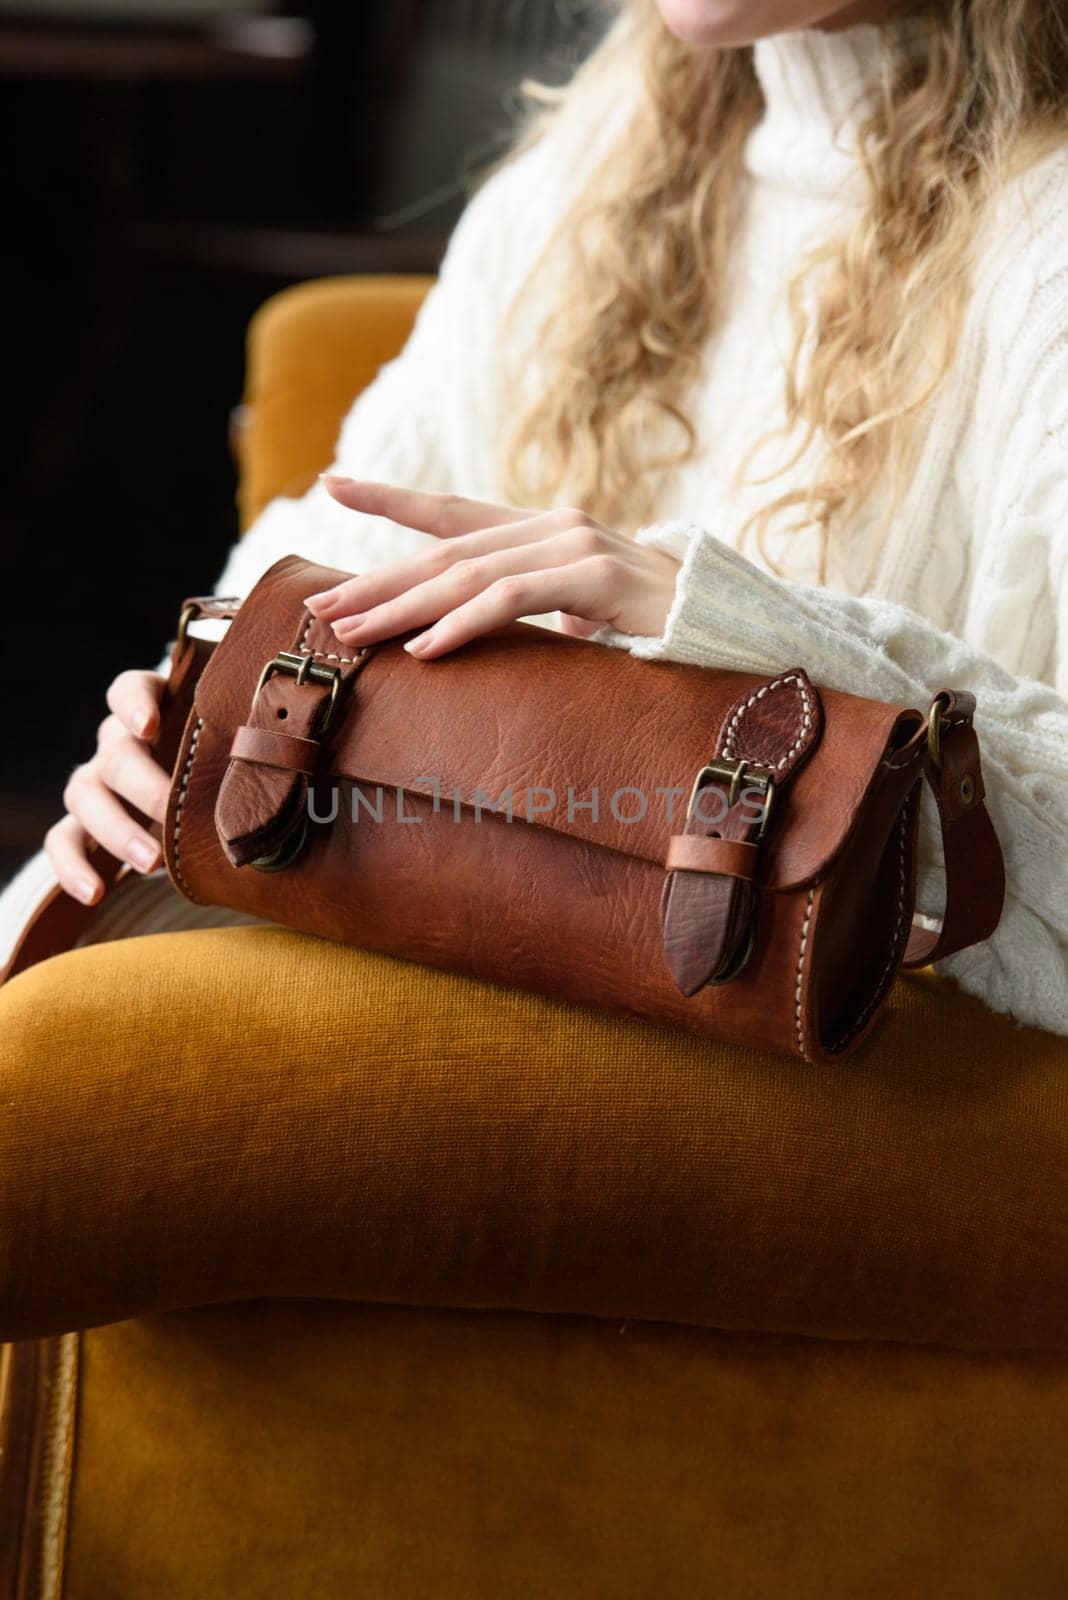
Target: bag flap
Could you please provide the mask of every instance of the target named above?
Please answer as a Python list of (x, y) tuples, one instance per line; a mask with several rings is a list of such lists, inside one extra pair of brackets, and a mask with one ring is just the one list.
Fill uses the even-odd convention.
[[(481, 808), (485, 815), (511, 793), (514, 824), (546, 827), (595, 845), (663, 865), (671, 836), (680, 830), (694, 778), (709, 757), (723, 718), (740, 695), (764, 682), (764, 676), (637, 659), (620, 650), (523, 624), (515, 624), (471, 642), (440, 661), (419, 662), (394, 639), (376, 647), (354, 682), (324, 754), (316, 807), (321, 814), (331, 809), (322, 791), (330, 776), (437, 798), (443, 807)], [(916, 711), (821, 689), (825, 722), (822, 740), (811, 758), (775, 799), (775, 815), (764, 847), (763, 883), (775, 888), (795, 888), (819, 875), (845, 842), (884, 755), (914, 732), (920, 719)], [(228, 737), (245, 722), (261, 669), (280, 650), (293, 650), (307, 621), (302, 596), (333, 586), (348, 575), (290, 556), (275, 564), (253, 589), (204, 674), (197, 691), (197, 714)], [(364, 809), (357, 826), (376, 825)]]

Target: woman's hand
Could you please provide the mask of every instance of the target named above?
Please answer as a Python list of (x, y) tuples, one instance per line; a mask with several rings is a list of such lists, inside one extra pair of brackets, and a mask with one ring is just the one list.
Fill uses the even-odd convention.
[(68, 814), (50, 829), (43, 844), (63, 888), (75, 898), (89, 905), (99, 899), (105, 885), (88, 861), (85, 847), (93, 838), (113, 855), (146, 874), (161, 863), (161, 845), (132, 818), (121, 800), (128, 800), (144, 814), (161, 823), (165, 815), (170, 777), (153, 758), (149, 749), (160, 728), (160, 700), (165, 680), (154, 672), (131, 670), (118, 675), (108, 690), (107, 701), (111, 714), (99, 725), (96, 755), (73, 771), (62, 796)]
[(660, 634), (673, 598), (679, 562), (663, 551), (636, 544), (577, 510), (523, 511), (451, 496), (418, 492), (388, 485), (329, 476), (324, 481), (329, 494), (346, 507), (434, 535), (441, 542), (423, 553), (308, 598), (305, 603), (315, 616), (330, 623), (339, 640), (350, 647), (368, 644), (432, 623), (404, 647), (422, 660), (438, 657), (481, 634), (525, 616), (560, 610), (564, 631), (587, 636), (606, 624), (631, 635)]

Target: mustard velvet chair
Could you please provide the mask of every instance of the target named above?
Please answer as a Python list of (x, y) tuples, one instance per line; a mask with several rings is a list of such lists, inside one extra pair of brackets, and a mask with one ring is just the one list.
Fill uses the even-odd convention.
[[(0, 1435), (0, 1594), (7, 1600), (501, 1600), (1061, 1600), (1068, 1591), (1068, 1214), (1068, 1048), (1063, 1040), (1012, 1027), (928, 972), (899, 983), (872, 1049), (839, 1066), (814, 1068), (504, 991), (259, 926), (132, 939), (66, 954), (22, 976), (0, 994)], [(404, 337), (427, 283), (371, 279), (307, 285), (272, 300), (251, 328), (248, 401), (239, 430), (245, 521), (276, 492), (300, 492), (329, 458), (340, 413)]]

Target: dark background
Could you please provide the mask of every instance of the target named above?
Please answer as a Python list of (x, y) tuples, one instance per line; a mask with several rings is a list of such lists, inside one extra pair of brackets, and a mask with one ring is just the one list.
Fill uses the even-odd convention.
[(504, 149), (518, 103), (515, 86), (526, 74), (561, 82), (597, 33), (597, 0), (311, 0), (294, 5), (216, 0), (0, 0), (0, 198), (3, 233), (6, 470), (2, 503), (4, 756), (0, 777), (0, 876), (14, 869), (58, 814), (65, 774), (91, 751), (107, 683), (125, 665), (154, 665), (173, 630), (177, 601), (211, 587), (237, 530), (227, 418), (242, 394), (244, 329), (258, 304), (287, 284), (332, 273), (435, 269), (471, 177)]

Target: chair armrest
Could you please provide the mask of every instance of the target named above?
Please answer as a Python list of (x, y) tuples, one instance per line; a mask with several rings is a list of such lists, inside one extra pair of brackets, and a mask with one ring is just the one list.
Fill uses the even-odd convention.
[(641, 1318), (732, 1329), (999, 1348), (1068, 1346), (1068, 1217), (1062, 1199), (1068, 1159), (1068, 1042), (1009, 1024), (931, 974), (899, 982), (872, 1047), (828, 1069), (552, 1002), (265, 926), (138, 937), (75, 951), (33, 968), (0, 991), (0, 1338), (17, 1339), (206, 1302), (289, 1296)]
[(372, 381), (380, 367), (400, 353), (433, 278), (397, 275), (323, 279), (289, 288), (266, 302), (253, 318), (248, 331), (246, 393), (231, 434), (240, 473), (239, 509), (243, 529), (275, 495), (301, 495), (331, 461), (341, 423), (358, 394)]

